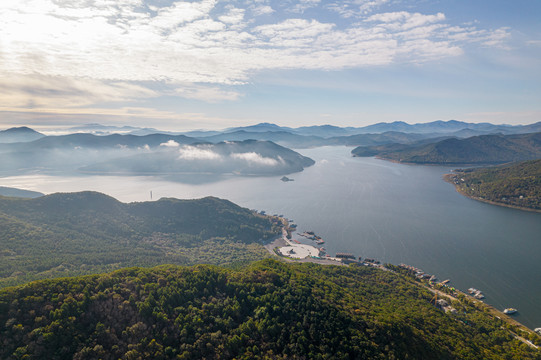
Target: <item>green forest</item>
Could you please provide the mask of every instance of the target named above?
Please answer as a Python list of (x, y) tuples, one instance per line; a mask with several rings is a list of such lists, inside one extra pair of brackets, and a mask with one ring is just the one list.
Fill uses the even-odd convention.
[(274, 260), (263, 260), (236, 270), (206, 265), (187, 267), (169, 265), (150, 268), (127, 268), (107, 274), (39, 281), (0, 291), (0, 358), (5, 359), (265, 359), (540, 359), (540, 353), (514, 338), (509, 325), (486, 312), (478, 310), (471, 300), (453, 301), (457, 314), (446, 313), (431, 304), (432, 293), (405, 275), (362, 266), (324, 266), (313, 264), (287, 264)]
[(509, 205), (522, 208), (541, 210), (541, 159), (528, 161), (487, 168), (461, 169), (455, 170), (450, 179), (457, 187), (460, 192), (470, 197), (486, 200), (504, 205)]
[(389, 144), (373, 146), (360, 146), (352, 150), (352, 156), (366, 157), (377, 156), (383, 159), (407, 163), (422, 164), (463, 164), (474, 165), (500, 164), (510, 162), (531, 160), (541, 158), (541, 132), (511, 135), (487, 135), (475, 136), (463, 139), (453, 138), (447, 138), (439, 141), (427, 143), (436, 139), (422, 140), (412, 144)]
[(103, 194), (92, 192), (60, 193), (32, 199), (0, 197), (0, 288), (39, 279), (106, 272), (125, 267), (170, 264), (188, 265), (200, 263), (215, 264), (239, 264), (261, 259), (269, 255), (259, 243), (274, 236), (280, 231), (278, 218), (259, 215), (225, 200), (209, 197), (197, 200), (162, 199), (158, 201), (125, 204)]

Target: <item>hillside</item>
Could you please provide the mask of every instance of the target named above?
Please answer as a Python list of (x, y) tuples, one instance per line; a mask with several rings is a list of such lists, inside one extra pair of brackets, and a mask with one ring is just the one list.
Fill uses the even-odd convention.
[(256, 260), (266, 256), (265, 250), (256, 242), (272, 236), (279, 230), (273, 226), (271, 218), (255, 214), (228, 201), (210, 197), (196, 200), (161, 199), (157, 201), (125, 204), (103, 194), (90, 192), (56, 194), (30, 199), (0, 197), (0, 287), (17, 284), (37, 279), (102, 272), (129, 266), (150, 266), (167, 263), (178, 264), (210, 263), (219, 264)]
[(15, 127), (8, 129), (0, 131), (0, 143), (9, 143), (24, 142), (28, 142), (36, 140), (46, 136), (30, 128), (26, 127)]
[[(520, 331), (488, 313), (477, 308), (472, 301), (464, 300), (453, 302), (458, 312), (446, 313), (430, 303), (433, 294), (408, 277), (367, 267), (320, 266), (313, 264), (291, 265), (268, 260), (235, 271), (203, 265), (188, 267), (163, 266), (150, 269), (130, 268), (108, 274), (35, 282), (28, 285), (0, 290), (0, 359), (33, 358), (66, 359), (393, 359), (540, 359), (540, 353), (515, 339), (509, 330)], [(530, 338), (539, 344), (540, 338), (531, 333)]]
[(301, 171), (305, 168), (313, 165), (314, 161), (292, 150), (268, 141), (245, 140), (243, 141), (230, 141), (213, 144), (197, 144), (180, 147), (174, 146), (158, 151), (118, 158), (86, 166), (81, 168), (82, 172), (105, 174), (117, 173), (124, 174), (227, 174), (254, 175), (283, 175)]
[(216, 144), (204, 143), (197, 139), (181, 135), (154, 134), (142, 136), (117, 134), (102, 136), (84, 133), (59, 136), (50, 136), (26, 143), (0, 144), (0, 174), (11, 175), (37, 172), (51, 174), (84, 172), (88, 173), (133, 175), (144, 174), (168, 175), (183, 174), (224, 174), (247, 175), (283, 175), (301, 171), (305, 168), (314, 164), (312, 160), (292, 150), (268, 141), (257, 141), (253, 140), (220, 142)]
[(528, 134), (512, 135), (490, 135), (476, 136), (464, 139), (451, 138), (428, 144), (397, 145), (393, 144), (374, 147), (357, 147), (352, 152), (353, 156), (376, 156), (385, 159), (408, 163), (429, 164), (493, 164), (541, 158), (541, 132)]
[(510, 164), (489, 168), (463, 169), (455, 171), (447, 176), (447, 180), (455, 184), (459, 192), (469, 197), (484, 201), (488, 201), (496, 204), (541, 211), (541, 159), (538, 160), (528, 161)]
[(33, 198), (39, 197), (44, 195), (45, 194), (39, 192), (26, 190), (15, 188), (0, 186), (0, 196), (12, 197)]

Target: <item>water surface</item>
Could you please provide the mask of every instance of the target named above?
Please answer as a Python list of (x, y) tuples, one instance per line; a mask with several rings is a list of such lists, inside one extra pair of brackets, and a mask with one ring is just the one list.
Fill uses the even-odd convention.
[(210, 195), (228, 199), (242, 206), (283, 215), (296, 221), (300, 230), (313, 230), (325, 239), (328, 253), (351, 252), (358, 256), (376, 258), (384, 262), (412, 264), (442, 279), (450, 279), (453, 286), (463, 290), (472, 287), (482, 290), (486, 296), (486, 302), (501, 310), (507, 307), (515, 307), (519, 310), (516, 319), (532, 328), (541, 326), (541, 214), (500, 207), (471, 200), (458, 194), (452, 186), (440, 178), (451, 169), (447, 167), (409, 165), (398, 164), (372, 158), (352, 158), (348, 147), (324, 147), (298, 151), (316, 160), (316, 164), (301, 173), (288, 175), (294, 182), (281, 182), (278, 177), (227, 177), (215, 178), (192, 176), (188, 178), (124, 177), (94, 176), (87, 177), (31, 175), (1, 178), (0, 185), (16, 187), (48, 193), (93, 190), (105, 193), (125, 202), (150, 200), (150, 190), (155, 200), (161, 197), (198, 198)]

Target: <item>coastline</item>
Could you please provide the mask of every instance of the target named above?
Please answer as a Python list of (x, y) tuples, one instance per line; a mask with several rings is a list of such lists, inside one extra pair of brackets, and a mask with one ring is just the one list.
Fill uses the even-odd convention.
[(460, 194), (470, 199), (493, 205), (510, 208), (518, 210), (528, 211), (530, 212), (541, 213), (541, 209), (534, 209), (526, 207), (522, 207), (514, 205), (497, 202), (472, 196), (464, 192), (455, 184), (451, 180), (452, 174), (443, 174), (443, 180), (449, 183), (454, 186), (456, 191)]

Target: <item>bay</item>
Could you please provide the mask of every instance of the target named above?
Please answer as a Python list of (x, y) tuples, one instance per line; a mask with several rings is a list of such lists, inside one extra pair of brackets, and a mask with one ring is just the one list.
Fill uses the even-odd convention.
[(4, 177), (0, 179), (0, 185), (38, 191), (45, 193), (90, 190), (100, 191), (125, 202), (150, 200), (150, 191), (154, 200), (161, 197), (194, 198), (213, 196), (228, 199), (242, 206), (265, 211), (270, 214), (281, 214), (297, 222), (299, 231), (313, 230), (326, 241), (325, 246), (329, 253), (346, 252), (395, 264), (404, 263), (418, 267), (442, 280), (450, 279), (452, 285), (462, 290), (472, 287), (482, 290), (486, 297), (485, 302), (501, 310), (507, 307), (516, 307), (519, 311), (515, 318), (530, 328), (541, 327), (541, 214), (496, 206), (469, 199), (457, 193), (453, 186), (442, 180), (442, 175), (451, 171), (449, 167), (398, 164), (372, 158), (353, 158), (347, 147), (323, 147), (298, 151), (315, 160), (316, 164), (300, 173), (288, 175), (292, 182), (281, 182), (278, 177), (229, 177), (211, 178), (207, 176), (172, 177), (164, 178), (145, 176), (54, 176), (39, 174)]

